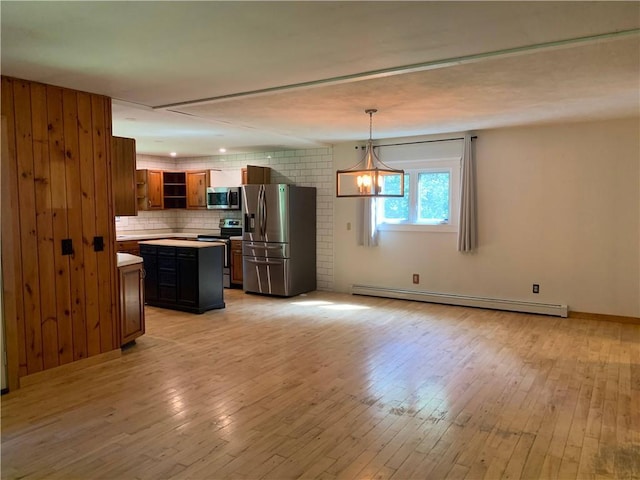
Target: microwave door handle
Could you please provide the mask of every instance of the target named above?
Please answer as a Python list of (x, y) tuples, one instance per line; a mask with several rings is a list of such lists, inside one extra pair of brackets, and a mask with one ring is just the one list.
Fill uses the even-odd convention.
[(227, 208), (230, 207), (230, 203), (231, 193), (230, 191), (227, 191), (227, 196), (226, 194), (227, 199), (226, 200), (226, 204)]

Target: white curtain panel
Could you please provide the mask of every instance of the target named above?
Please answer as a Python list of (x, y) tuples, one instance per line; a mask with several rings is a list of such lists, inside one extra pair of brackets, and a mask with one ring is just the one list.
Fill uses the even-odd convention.
[(468, 132), (464, 137), (464, 141), (462, 161), (461, 190), (461, 195), (458, 238), (458, 251), (463, 252), (471, 252), (477, 248), (477, 222), (475, 161), (472, 143), (471, 136)]
[(362, 203), (359, 208), (360, 212), (358, 235), (358, 245), (366, 247), (376, 247), (378, 244), (378, 233), (376, 217), (377, 207), (375, 198), (363, 198), (358, 201)]

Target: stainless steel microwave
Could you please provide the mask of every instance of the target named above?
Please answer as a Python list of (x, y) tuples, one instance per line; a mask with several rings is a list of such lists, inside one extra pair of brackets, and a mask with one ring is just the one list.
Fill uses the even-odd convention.
[(207, 187), (207, 208), (210, 209), (233, 210), (239, 210), (241, 207), (241, 194), (240, 187)]

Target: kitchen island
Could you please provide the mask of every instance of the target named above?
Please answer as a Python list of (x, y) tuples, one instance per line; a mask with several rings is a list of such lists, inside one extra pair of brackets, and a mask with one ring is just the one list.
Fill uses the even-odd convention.
[(145, 282), (145, 300), (148, 305), (196, 313), (202, 313), (206, 311), (225, 307), (223, 292), (224, 244), (213, 242), (200, 242), (193, 240), (180, 240), (165, 239), (140, 241), (140, 253), (143, 258), (146, 275)]

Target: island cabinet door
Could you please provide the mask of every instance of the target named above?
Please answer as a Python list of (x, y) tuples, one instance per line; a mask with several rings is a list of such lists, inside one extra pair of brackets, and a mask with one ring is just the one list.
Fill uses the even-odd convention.
[(176, 303), (177, 293), (177, 268), (176, 247), (160, 246), (156, 248), (158, 253), (157, 259), (158, 263), (158, 301), (163, 303), (172, 304)]
[(177, 303), (181, 305), (190, 306), (194, 306), (198, 305), (199, 295), (198, 254), (198, 249), (192, 248), (177, 248)]
[(143, 258), (145, 280), (144, 285), (144, 294), (147, 302), (154, 302), (158, 300), (158, 272), (157, 251), (156, 247), (147, 245), (140, 245), (140, 254)]

